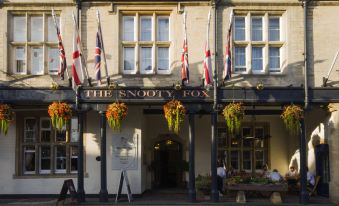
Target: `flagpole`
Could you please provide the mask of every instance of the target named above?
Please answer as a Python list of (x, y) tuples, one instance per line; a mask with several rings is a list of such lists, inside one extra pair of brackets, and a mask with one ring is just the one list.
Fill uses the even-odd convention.
[[(61, 34), (60, 33), (60, 29), (58, 25), (56, 20), (56, 16), (53, 8), (52, 11), (52, 16), (55, 28), (57, 32), (59, 44), (61, 43), (62, 44)], [(66, 66), (66, 75), (68, 79), (70, 84), (71, 84), (71, 77), (70, 77), (67, 65)], [(59, 36), (60, 34), (60, 38)]]
[[(74, 23), (76, 30), (77, 35), (80, 40), (79, 41), (80, 59), (81, 57), (82, 68), (81, 68), (83, 73), (84, 73), (87, 79), (89, 86), (92, 86), (91, 82), (91, 78), (89, 76), (85, 60), (84, 61), (84, 56), (83, 56), (84, 54), (82, 49), (82, 45), (79, 33), (79, 29), (77, 25), (77, 21), (73, 12), (72, 11), (72, 15)], [(83, 71), (84, 69), (85, 71), (85, 72)]]
[(105, 52), (103, 39), (102, 34), (101, 25), (100, 14), (98, 10), (97, 11), (97, 20), (98, 26), (99, 36), (102, 48), (104, 63), (103, 61), (106, 75), (107, 86), (111, 85), (110, 84), (110, 78), (108, 74), (108, 72), (106, 58)]

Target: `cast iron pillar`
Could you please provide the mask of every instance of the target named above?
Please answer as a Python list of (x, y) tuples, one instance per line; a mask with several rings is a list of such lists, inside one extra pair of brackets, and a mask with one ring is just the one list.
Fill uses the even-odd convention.
[(196, 197), (195, 178), (195, 125), (194, 116), (193, 112), (189, 111), (189, 190), (188, 192), (189, 196), (189, 200), (190, 202), (194, 202), (196, 201)]
[(100, 116), (100, 136), (101, 140), (100, 149), (100, 156), (101, 176), (101, 187), (99, 195), (99, 198), (100, 202), (108, 202), (107, 180), (107, 174), (106, 147), (106, 111), (101, 111), (99, 112)]
[(211, 174), (212, 182), (211, 187), (212, 185), (211, 192), (211, 200), (214, 202), (218, 202), (219, 200), (219, 193), (217, 187), (217, 151), (216, 132), (217, 115), (217, 111), (213, 111), (211, 116), (212, 118), (212, 123), (211, 127), (212, 131), (211, 144)]
[(83, 141), (83, 110), (82, 112), (79, 108), (78, 113), (78, 127), (79, 131), (78, 135), (78, 152), (79, 150), (78, 165), (78, 202), (85, 202), (84, 180), (84, 166), (83, 162), (84, 158), (83, 159), (84, 154)]
[(307, 180), (306, 161), (306, 143), (305, 126), (305, 122), (303, 118), (300, 122), (300, 165), (300, 178), (301, 176), (300, 182), (301, 186), (300, 199), (300, 203), (303, 204), (307, 204), (309, 199), (309, 196), (307, 190)]

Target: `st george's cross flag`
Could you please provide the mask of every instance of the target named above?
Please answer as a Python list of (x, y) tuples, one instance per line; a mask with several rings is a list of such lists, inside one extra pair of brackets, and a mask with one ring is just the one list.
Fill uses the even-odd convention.
[(225, 55), (225, 62), (224, 66), (223, 77), (224, 81), (231, 79), (232, 69), (232, 65), (231, 48), (231, 41), (232, 33), (233, 15), (233, 11), (231, 11), (230, 17), (229, 30), (228, 28), (227, 39)]
[(80, 38), (78, 30), (76, 21), (74, 21), (74, 25), (73, 42), (73, 55), (72, 74), (72, 86), (75, 91), (76, 89), (76, 87), (80, 85), (81, 85), (84, 80), (84, 76), (83, 72), (82, 67), (80, 52)]
[(207, 33), (207, 37), (205, 45), (205, 50), (204, 69), (204, 80), (205, 86), (208, 85), (212, 84), (212, 67), (211, 58), (211, 54), (209, 46), (209, 30), (210, 22), (211, 12), (210, 10), (208, 16)]
[(182, 64), (182, 71), (181, 69), (182, 77), (182, 81), (184, 84), (184, 82), (188, 83), (189, 81), (189, 71), (188, 54), (187, 36), (186, 29), (186, 14), (184, 11), (184, 36), (183, 49), (181, 58)]

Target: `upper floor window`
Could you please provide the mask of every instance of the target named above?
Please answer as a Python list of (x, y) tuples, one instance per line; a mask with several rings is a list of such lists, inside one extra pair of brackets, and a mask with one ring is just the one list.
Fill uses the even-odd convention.
[(238, 14), (234, 17), (233, 38), (234, 44), (233, 48), (234, 56), (234, 72), (239, 73), (247, 73), (259, 74), (272, 73), (281, 73), (282, 69), (283, 55), (285, 50), (284, 45), (284, 37), (283, 28), (281, 24), (283, 18), (282, 14), (260, 13), (250, 13), (242, 13)]
[[(59, 65), (58, 40), (52, 16), (48, 13), (42, 13), (44, 12), (36, 13), (24, 12), (16, 13), (14, 12), (11, 17), (12, 18), (10, 43), (11, 59), (10, 65), (12, 74), (25, 74), (40, 75), (47, 74), (56, 75), (58, 70)], [(57, 16), (57, 21), (59, 25), (60, 18)]]
[(169, 15), (160, 14), (152, 12), (153, 13), (135, 13), (122, 16), (122, 35), (121, 39), (122, 51), (122, 74), (136, 74), (138, 73), (143, 74), (170, 74), (170, 49), (169, 20), (170, 20)]

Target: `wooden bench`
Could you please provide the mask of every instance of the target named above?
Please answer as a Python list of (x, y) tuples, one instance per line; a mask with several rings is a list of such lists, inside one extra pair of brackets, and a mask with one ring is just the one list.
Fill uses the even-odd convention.
[(249, 191), (272, 192), (270, 199), (273, 204), (278, 204), (282, 203), (282, 200), (280, 192), (287, 192), (288, 188), (287, 184), (282, 183), (280, 184), (238, 184), (226, 185), (224, 189), (229, 190), (237, 191), (236, 202), (239, 203), (246, 203), (246, 196), (245, 191)]

